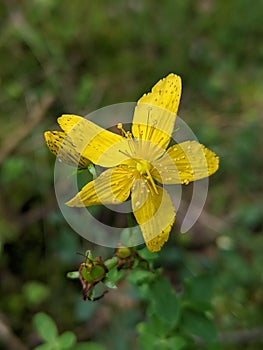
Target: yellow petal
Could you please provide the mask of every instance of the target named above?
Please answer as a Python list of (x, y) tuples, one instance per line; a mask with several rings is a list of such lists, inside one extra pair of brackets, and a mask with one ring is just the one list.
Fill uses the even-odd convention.
[(68, 206), (75, 207), (82, 207), (95, 205), (102, 204), (119, 204), (124, 201), (129, 197), (131, 185), (132, 185), (131, 176), (127, 169), (122, 167), (116, 167), (116, 168), (105, 170), (99, 177), (85, 185), (77, 195), (66, 203)]
[(160, 80), (155, 84), (150, 93), (145, 94), (139, 99), (138, 103), (144, 103), (160, 107), (173, 113), (176, 114), (178, 110), (181, 94), (181, 77), (175, 74), (171, 73), (168, 76)]
[(80, 155), (80, 154), (76, 149), (76, 147), (72, 141), (69, 136), (66, 136), (65, 132), (53, 131), (46, 131), (44, 135), (47, 145), (50, 151), (60, 159), (60, 160), (69, 165), (77, 167), (80, 169), (86, 169), (91, 162), (90, 160)]
[(63, 115), (57, 119), (58, 123), (63, 131), (66, 133), (68, 133), (77, 123), (83, 119), (83, 117), (81, 116), (69, 114), (64, 114), (66, 115)]
[(171, 133), (172, 134), (180, 100), (181, 92), (181, 78), (174, 74), (170, 74), (161, 80), (153, 87), (151, 92), (142, 96), (139, 100), (135, 109), (132, 130), (133, 135), (138, 138), (149, 140), (160, 145), (161, 147), (166, 148), (170, 140)]
[(72, 115), (64, 115), (57, 120), (63, 129), (67, 130), (68, 134), (76, 146), (76, 148), (80, 154), (89, 159), (95, 164), (105, 167), (113, 167), (119, 164), (127, 158), (120, 150), (124, 152), (127, 148), (127, 140), (121, 136), (104, 129), (88, 120), (84, 118)]
[(152, 252), (160, 250), (164, 243), (168, 240), (171, 229), (175, 219), (175, 210), (168, 192), (163, 188), (156, 186), (158, 190), (158, 194), (148, 190), (148, 187), (143, 180), (136, 180), (132, 188), (132, 193), (131, 197), (132, 201), (132, 206), (135, 217), (142, 231), (143, 236), (148, 249)]
[(209, 176), (216, 172), (219, 166), (219, 159), (214, 152), (208, 149), (203, 145), (195, 141), (188, 141), (175, 145), (169, 148), (162, 158), (152, 163), (155, 169), (151, 173), (154, 178), (159, 182), (165, 184), (187, 184), (192, 181), (198, 180)]

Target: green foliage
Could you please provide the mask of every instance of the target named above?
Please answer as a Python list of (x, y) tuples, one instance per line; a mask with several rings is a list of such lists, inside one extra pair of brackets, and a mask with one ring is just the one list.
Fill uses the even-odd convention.
[(217, 332), (209, 311), (211, 311), (211, 300), (212, 296), (211, 289), (211, 278), (204, 276), (194, 278), (187, 280), (185, 290), (177, 295), (168, 280), (162, 276), (160, 271), (153, 274), (149, 272), (141, 271), (134, 271), (128, 279), (139, 289), (141, 296), (147, 304), (147, 321), (139, 323), (137, 327), (139, 334), (139, 340), (141, 345), (144, 350), (153, 349), (187, 349), (194, 344), (197, 337), (199, 343), (211, 350), (212, 345), (216, 349), (220, 349), (217, 337)]
[(34, 316), (33, 322), (35, 327), (42, 339), (45, 343), (34, 348), (34, 350), (55, 350), (53, 349), (62, 350), (82, 350), (86, 349), (95, 350), (103, 350), (105, 349), (102, 345), (91, 342), (76, 343), (76, 337), (73, 332), (67, 331), (59, 335), (57, 329), (56, 325), (50, 316), (44, 313), (39, 313)]
[(53, 342), (56, 338), (58, 335), (57, 328), (55, 324), (51, 318), (47, 315), (43, 313), (39, 313), (35, 316), (34, 320), (34, 324), (40, 335), (44, 341), (49, 342)]

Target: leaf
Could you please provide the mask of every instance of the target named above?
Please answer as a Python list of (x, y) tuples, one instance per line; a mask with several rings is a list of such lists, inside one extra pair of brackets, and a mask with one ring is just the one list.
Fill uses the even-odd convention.
[(79, 343), (73, 347), (75, 348), (73, 349), (71, 350), (107, 350), (104, 346), (98, 343), (92, 342), (82, 342), (84, 343)]
[(145, 323), (139, 323), (137, 326), (137, 330), (139, 334), (139, 342), (141, 345), (143, 350), (152, 350), (153, 348), (154, 343), (156, 339), (156, 335), (149, 329), (149, 325)]
[(139, 341), (142, 346), (143, 350), (180, 350), (184, 349), (187, 344), (187, 342), (183, 337), (179, 336), (167, 337), (164, 333), (163, 335), (156, 333), (156, 331), (152, 325), (153, 324), (145, 323), (142, 323), (138, 324), (137, 329), (139, 333)]
[(204, 342), (209, 343), (217, 343), (217, 334), (215, 326), (212, 320), (209, 319), (202, 313), (194, 311), (185, 310), (182, 316), (182, 327), (184, 331), (193, 336), (196, 336), (202, 339)]
[(183, 337), (179, 336), (175, 336), (167, 339), (168, 345), (169, 345), (169, 349), (174, 350), (179, 350), (184, 349), (187, 344), (187, 342)]
[(180, 311), (180, 302), (176, 294), (168, 280), (161, 276), (157, 279), (156, 279), (150, 289), (151, 295), (152, 305), (152, 309), (161, 320), (165, 323), (170, 325), (170, 327), (174, 327), (178, 323)]
[(119, 270), (118, 272), (117, 268), (114, 268), (110, 270), (107, 274), (107, 280), (110, 280), (112, 284), (114, 284), (122, 278), (125, 274), (125, 270)]
[(34, 316), (33, 321), (34, 325), (42, 339), (47, 342), (51, 342), (50, 343), (55, 341), (58, 335), (56, 324), (54, 322), (51, 317), (44, 313), (40, 312), (41, 313), (38, 313)]
[(158, 258), (158, 253), (156, 252), (150, 252), (145, 246), (144, 248), (138, 251), (139, 255), (144, 259), (148, 261), (149, 260), (153, 260)]
[(111, 280), (111, 279), (107, 277), (103, 280), (103, 284), (107, 287), (111, 289), (117, 289), (117, 287), (114, 281)]
[(155, 275), (152, 272), (144, 270), (132, 270), (128, 278), (129, 282), (135, 285), (139, 285), (144, 283), (148, 283), (153, 280), (154, 277), (155, 279)]
[(53, 343), (46, 343), (41, 345), (40, 345), (34, 348), (34, 350), (53, 350), (54, 348)]
[(184, 306), (197, 310), (202, 311), (206, 311), (211, 309), (211, 303), (213, 284), (213, 280), (211, 275), (200, 275), (192, 278), (186, 281), (185, 282), (184, 302)]
[[(67, 331), (62, 334), (61, 334), (57, 340), (58, 345), (62, 348), (60, 349), (69, 349), (74, 345), (75, 345), (76, 341), (76, 337), (74, 333), (69, 331)], [(73, 347), (75, 348), (75, 346)]]

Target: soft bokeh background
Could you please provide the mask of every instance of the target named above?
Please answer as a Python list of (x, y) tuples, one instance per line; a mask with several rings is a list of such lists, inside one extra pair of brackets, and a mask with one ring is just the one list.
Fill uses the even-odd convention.
[[(84, 303), (81, 298), (81, 284), (65, 279), (66, 272), (77, 268), (82, 259), (76, 252), (84, 252), (88, 247), (104, 257), (112, 255), (112, 250), (94, 247), (71, 230), (57, 207), (53, 185), (53, 172), (54, 158), (46, 148), (42, 131), (56, 128), (56, 118), (65, 112), (85, 115), (100, 107), (119, 102), (135, 101), (158, 80), (171, 72), (181, 75), (183, 80), (183, 94), (179, 115), (193, 130), (200, 140), (220, 155), (220, 171), (211, 178), (209, 193), (204, 211), (199, 221), (188, 234), (180, 235), (176, 224), (169, 242), (161, 253), (158, 262), (175, 285), (186, 277), (210, 270), (214, 282), (213, 303), (217, 327), (225, 344), (223, 349), (262, 349), (263, 317), (263, 254), (263, 200), (262, 196), (263, 146), (262, 129), (263, 87), (263, 28), (262, 23), (263, 1), (234, 0), (228, 1), (213, 0), (157, 1), (121, 0), (111, 1), (2, 0), (0, 6), (1, 19), (0, 48), (0, 116), (1, 120), (0, 179), (0, 271), (1, 275), (0, 308), (0, 348), (21, 350), (35, 347), (40, 342), (32, 324), (32, 318), (37, 311), (44, 311), (53, 317), (60, 331), (71, 330), (75, 332), (79, 340), (91, 340), (105, 345), (107, 349), (138, 349), (135, 326), (143, 317), (143, 306), (130, 286), (124, 282), (117, 291), (112, 291), (98, 303)], [(1, 337), (4, 344), (8, 338), (9, 346), (1, 345)]]

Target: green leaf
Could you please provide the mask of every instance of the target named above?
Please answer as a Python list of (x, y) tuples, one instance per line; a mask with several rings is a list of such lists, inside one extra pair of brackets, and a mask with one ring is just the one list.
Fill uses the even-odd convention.
[(168, 280), (161, 276), (157, 279), (156, 279), (150, 288), (150, 297), (152, 301), (152, 309), (157, 316), (165, 323), (170, 325), (171, 328), (175, 326), (178, 323), (180, 311), (180, 301)]
[(143, 258), (143, 259), (148, 260), (150, 261), (158, 258), (158, 253), (156, 252), (151, 252), (147, 249), (149, 248), (144, 247), (143, 249), (138, 250), (139, 255)]
[(139, 323), (137, 326), (137, 330), (139, 334), (139, 342), (142, 347), (143, 350), (152, 350), (156, 339), (156, 335), (153, 333), (151, 329), (149, 329), (149, 325), (145, 323)]
[(62, 334), (61, 334), (57, 340), (57, 342), (61, 348), (62, 349), (70, 349), (74, 344), (75, 346), (76, 341), (76, 337), (74, 333), (70, 331), (67, 331)]
[(73, 347), (75, 348), (73, 349), (71, 350), (107, 350), (103, 345), (93, 342), (84, 342), (86, 343), (82, 342), (84, 343), (79, 343)]
[(155, 278), (155, 276), (152, 272), (144, 270), (132, 270), (128, 278), (129, 282), (135, 285), (139, 285), (143, 283), (147, 283), (151, 281)]
[(125, 274), (126, 273), (125, 270), (117, 270), (117, 268), (114, 268), (110, 270), (107, 274), (107, 280), (109, 280), (114, 284), (122, 278)]
[(34, 348), (34, 350), (54, 350), (54, 346), (53, 343), (46, 343), (41, 345), (40, 345)]
[(163, 335), (160, 334), (160, 330), (155, 329), (154, 324), (145, 323), (141, 323), (137, 325), (137, 329), (139, 333), (139, 341), (143, 349), (144, 350), (180, 350), (184, 349), (187, 344), (187, 342), (184, 338), (180, 336), (176, 336), (170, 337), (163, 334)]
[(142, 325), (139, 326), (148, 334), (154, 334), (156, 337), (161, 338), (165, 338), (169, 335), (170, 331), (170, 329), (171, 328), (167, 327), (167, 324), (162, 322), (158, 316), (154, 314), (151, 314), (147, 323), (144, 323), (144, 329)]
[(112, 289), (117, 289), (117, 287), (114, 281), (113, 282), (110, 278), (106, 277), (103, 281), (103, 284), (109, 288)]
[(37, 313), (34, 317), (33, 320), (34, 325), (42, 339), (47, 342), (51, 343), (55, 341), (58, 335), (56, 324), (54, 322), (51, 317), (44, 313), (40, 312), (41, 313)]
[(202, 313), (194, 311), (185, 310), (182, 316), (182, 327), (185, 332), (190, 335), (200, 337), (204, 342), (209, 343), (216, 343), (217, 341), (217, 334), (215, 326), (212, 320), (211, 320)]
[(213, 283), (212, 285), (213, 280), (211, 275), (200, 275), (185, 281), (184, 301), (185, 299), (188, 303), (189, 301), (193, 304), (199, 304), (203, 310), (206, 310), (211, 308), (211, 300), (213, 292)]
[(183, 337), (179, 336), (175, 336), (167, 339), (167, 342), (169, 346), (169, 349), (174, 350), (178, 350), (185, 349), (187, 342)]

